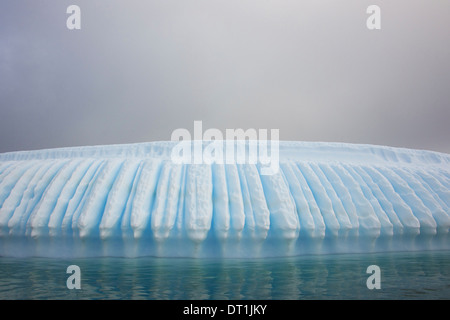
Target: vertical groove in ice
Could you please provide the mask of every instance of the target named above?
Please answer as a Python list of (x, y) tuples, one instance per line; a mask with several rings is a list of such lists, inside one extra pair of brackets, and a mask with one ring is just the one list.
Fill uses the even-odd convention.
[(122, 215), (125, 209), (131, 190), (132, 186), (139, 163), (137, 160), (129, 160), (124, 162), (120, 171), (114, 183), (108, 196), (103, 215), (101, 216), (100, 229), (100, 236), (103, 238), (111, 237), (118, 229)]
[(308, 236), (312, 238), (316, 237), (314, 220), (309, 207), (308, 202), (304, 195), (299, 181), (294, 172), (293, 166), (296, 166), (290, 162), (286, 164), (282, 164), (281, 168), (288, 182), (289, 188), (293, 198), (295, 202), (295, 210), (296, 208), (299, 223), (300, 233), (301, 234), (305, 233)]
[(227, 191), (229, 200), (230, 220), (230, 225), (231, 229), (230, 232), (239, 239), (241, 238), (242, 234), (245, 224), (245, 217), (244, 206), (241, 187), (238, 170), (235, 164), (226, 164), (225, 167), (226, 175)]
[[(353, 202), (352, 198), (348, 189), (349, 187), (342, 182), (341, 178), (338, 173), (337, 169), (336, 169), (324, 164), (320, 164), (319, 166), (322, 171), (325, 175), (329, 181), (335, 192), (338, 198), (341, 200), (343, 208), (348, 216), (348, 220), (351, 224), (350, 235), (359, 235), (360, 222), (357, 214), (355, 205), (358, 205)], [(364, 225), (361, 226), (364, 227)]]
[(314, 224), (314, 238), (322, 239), (325, 237), (326, 229), (325, 223), (318, 204), (315, 199), (311, 189), (308, 184), (304, 176), (296, 164), (292, 164), (291, 168), (295, 176), (299, 182), (304, 196), (309, 208), (309, 213), (310, 211)]
[(151, 212), (156, 192), (156, 187), (161, 165), (161, 161), (157, 160), (147, 160), (145, 163), (140, 174), (138, 183), (134, 197), (132, 207), (130, 219), (130, 224), (135, 238), (140, 238), (148, 226), (150, 219)]
[(254, 235), (256, 239), (264, 240), (267, 237), (270, 226), (270, 212), (267, 205), (263, 189), (261, 182), (260, 176), (255, 165), (246, 165), (242, 167), (247, 182), (248, 188), (250, 194), (250, 198), (254, 220), (255, 226), (255, 233)]
[(179, 196), (181, 173), (181, 165), (176, 165), (166, 162), (163, 166), (158, 183), (154, 208), (151, 219), (151, 226), (155, 239), (161, 241), (167, 239), (175, 223), (177, 213)]
[(164, 221), (163, 219), (164, 232), (163, 236), (166, 238), (169, 237), (169, 233), (173, 228), (176, 222), (181, 193), (180, 192), (181, 188), (182, 166), (180, 165), (173, 165), (170, 174), (169, 183), (166, 195), (167, 195), (166, 207), (164, 211)]
[(83, 238), (90, 236), (97, 233), (100, 222), (106, 203), (108, 195), (120, 169), (123, 163), (119, 160), (109, 160), (102, 169), (91, 190), (84, 204), (77, 223), (80, 237)]
[(274, 236), (290, 240), (298, 238), (300, 226), (296, 208), (289, 189), (282, 174), (282, 170), (278, 170), (277, 173), (270, 175), (261, 175), (261, 181), (265, 198), (267, 203), (268, 210), (270, 213), (270, 225), (273, 232)]
[(164, 215), (164, 211), (166, 206), (167, 198), (167, 190), (168, 188), (171, 169), (170, 163), (166, 162), (162, 164), (161, 172), (160, 172), (156, 190), (155, 201), (151, 215), (151, 229), (154, 237), (158, 240), (165, 238), (164, 234), (166, 233), (163, 226)]
[(51, 236), (55, 236), (60, 234), (63, 220), (65, 214), (68, 210), (69, 203), (74, 196), (77, 188), (80, 184), (81, 179), (83, 178), (87, 171), (92, 165), (93, 161), (88, 159), (79, 164), (74, 171), (63, 187), (59, 196), (56, 203), (55, 207), (50, 216), (49, 223), (48, 222), (49, 234)]
[(199, 243), (206, 239), (208, 233), (211, 228), (212, 216), (212, 179), (211, 168), (209, 165), (197, 164), (188, 165), (186, 181), (185, 200), (185, 226), (188, 238), (197, 243)]
[[(339, 188), (342, 184), (339, 180), (339, 177), (336, 175), (329, 177), (324, 173), (318, 164), (312, 163), (311, 168), (315, 173), (324, 187), (327, 194), (331, 202), (333, 212), (339, 224), (339, 235), (344, 238), (347, 237), (352, 227), (350, 220), (341, 200), (338, 196), (336, 192), (335, 188)], [(334, 180), (335, 184), (334, 186), (330, 183), (330, 179), (334, 178), (337, 180)]]
[(350, 231), (350, 234), (354, 235), (359, 233), (359, 229), (362, 225), (363, 229), (365, 224), (360, 224), (360, 218), (362, 221), (361, 212), (359, 218), (356, 214), (356, 210), (355, 205), (348, 190), (349, 186), (343, 183), (337, 170), (325, 164), (319, 164), (317, 170), (322, 170), (322, 180), (328, 179), (329, 183), (326, 183), (329, 191), (327, 191), (332, 202), (336, 202), (333, 206), (335, 212), (343, 212), (342, 217), (346, 218), (340, 220), (341, 229), (343, 225), (345, 230)]
[(67, 233), (71, 230), (73, 230), (73, 226), (76, 225), (77, 214), (81, 209), (88, 189), (94, 182), (98, 173), (104, 164), (104, 160), (98, 160), (93, 163), (84, 174), (78, 185), (74, 185), (74, 188), (76, 188), (75, 192), (69, 202), (62, 221), (61, 228), (62, 233)]
[(228, 189), (224, 164), (212, 164), (211, 167), (212, 171), (213, 191), (212, 197), (213, 205), (213, 228), (216, 235), (219, 240), (223, 240), (228, 238), (228, 234), (230, 229), (231, 220), (229, 206), (229, 200)]
[(185, 229), (184, 225), (185, 221), (185, 200), (186, 188), (187, 166), (183, 165), (181, 169), (181, 178), (179, 203), (178, 203), (177, 207), (175, 223), (173, 230), (174, 237), (178, 239), (182, 238), (185, 234)]
[(251, 201), (250, 196), (250, 192), (249, 188), (242, 165), (237, 165), (241, 187), (243, 203), (245, 218), (244, 228), (246, 236), (255, 237), (255, 220)]
[(302, 173), (318, 205), (325, 224), (325, 230), (328, 235), (335, 237), (337, 237), (339, 233), (340, 225), (333, 211), (333, 207), (330, 199), (326, 191), (319, 178), (316, 174), (311, 168), (311, 164), (307, 164), (299, 163), (298, 166)]
[(132, 233), (131, 224), (131, 216), (132, 206), (136, 192), (137, 187), (139, 183), (139, 179), (143, 167), (145, 162), (144, 161), (140, 161), (137, 168), (133, 178), (130, 193), (128, 197), (120, 223), (120, 227), (123, 238), (131, 237)]

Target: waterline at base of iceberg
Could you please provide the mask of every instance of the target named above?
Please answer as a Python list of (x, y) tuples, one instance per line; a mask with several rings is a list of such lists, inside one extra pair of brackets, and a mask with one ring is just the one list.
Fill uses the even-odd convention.
[(151, 256), (156, 257), (205, 258), (252, 258), (283, 257), (305, 255), (355, 253), (400, 252), (441, 250), (449, 250), (449, 238), (447, 233), (435, 236), (424, 235), (410, 236), (380, 237), (376, 238), (358, 237), (336, 238), (313, 239), (300, 237), (294, 240), (288, 241), (284, 239), (268, 239), (261, 241), (251, 239), (229, 240), (207, 239), (202, 243), (197, 243), (181, 238), (158, 242), (151, 237), (145, 237), (138, 239), (131, 238), (125, 239), (119, 238), (104, 240), (97, 238), (84, 239), (77, 237), (68, 238), (42, 237), (37, 239), (21, 237), (10, 237), (1, 241), (0, 250), (0, 256), (19, 257), (77, 258), (94, 257), (126, 257), (131, 258)]

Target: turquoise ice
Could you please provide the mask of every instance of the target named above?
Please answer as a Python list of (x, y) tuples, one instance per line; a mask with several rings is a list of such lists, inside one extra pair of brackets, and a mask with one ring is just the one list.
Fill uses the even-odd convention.
[(450, 155), (430, 151), (357, 144), (282, 141), (279, 146), (279, 171), (272, 175), (261, 175), (261, 164), (176, 164), (171, 159), (171, 151), (176, 142), (156, 142), (122, 145), (96, 146), (13, 152), (0, 154), (0, 256), (82, 257), (97, 256), (135, 257), (140, 256), (188, 257), (262, 257), (312, 254), (433, 250), (449, 250), (450, 202)]

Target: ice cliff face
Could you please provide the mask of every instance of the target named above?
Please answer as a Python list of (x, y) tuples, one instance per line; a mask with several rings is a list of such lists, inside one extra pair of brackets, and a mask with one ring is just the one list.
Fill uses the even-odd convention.
[(450, 224), (450, 155), (426, 151), (375, 146), (329, 143), (279, 142), (279, 171), (272, 175), (262, 175), (259, 164), (175, 164), (171, 159), (171, 151), (176, 142), (155, 142), (138, 144), (54, 149), (0, 154), (0, 256), (48, 256), (63, 257), (98, 256), (133, 256), (244, 257), (283, 256), (310, 253), (362, 252), (405, 250), (450, 249), (448, 233)]

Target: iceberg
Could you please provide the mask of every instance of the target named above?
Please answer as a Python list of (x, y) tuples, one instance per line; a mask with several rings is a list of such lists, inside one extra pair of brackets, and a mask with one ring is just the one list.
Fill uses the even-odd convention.
[(450, 155), (436, 152), (383, 146), (336, 143), (279, 141), (279, 170), (273, 174), (261, 174), (261, 164), (241, 163), (180, 164), (172, 162), (171, 153), (177, 142), (162, 141), (134, 144), (78, 147), (0, 153), (0, 256), (79, 257), (111, 256), (122, 257), (154, 256), (167, 257), (200, 257), (250, 258), (315, 254), (433, 250), (449, 250), (450, 204)]

